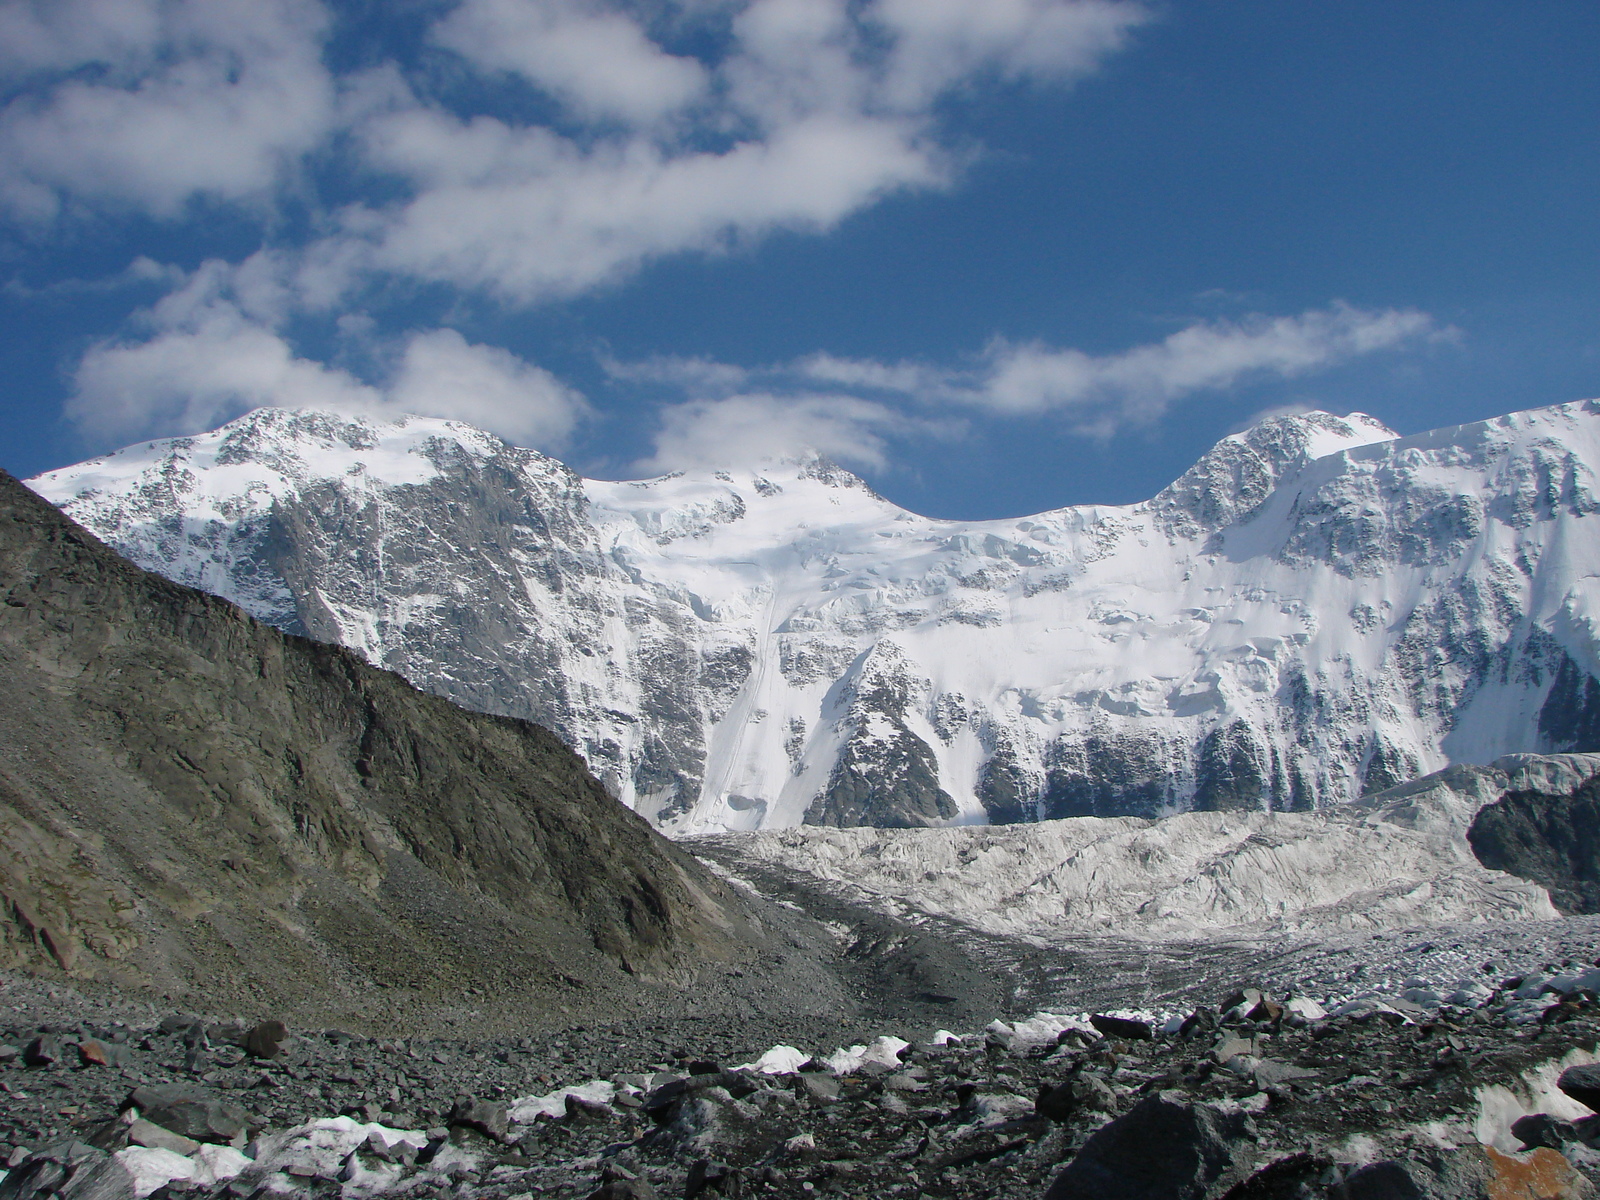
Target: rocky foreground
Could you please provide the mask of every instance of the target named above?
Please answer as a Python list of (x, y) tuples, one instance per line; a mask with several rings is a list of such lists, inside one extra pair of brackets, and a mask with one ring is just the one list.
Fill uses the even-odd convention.
[(337, 1030), (309, 1031), (111, 1009), (18, 976), (1, 991), (13, 1012), (32, 1020), (51, 1010), (67, 1019), (0, 1029), (2, 1199), (132, 1200), (144, 1196), (457, 1196), (469, 1200), (527, 1197), (860, 1196), (1130, 1198), (1582, 1197), (1600, 1194), (1600, 1067), (1600, 970), (1571, 960), (1522, 977), (1467, 979), (1445, 988), (1415, 978), (1397, 994), (1362, 994), (1333, 1006), (1241, 986), (1183, 1015), (1046, 1015), (911, 1043), (887, 1034), (836, 1050), (824, 1022), (802, 1030), (814, 1044), (757, 1050), (713, 1022), (639, 1023), (488, 1042), (376, 1039)]

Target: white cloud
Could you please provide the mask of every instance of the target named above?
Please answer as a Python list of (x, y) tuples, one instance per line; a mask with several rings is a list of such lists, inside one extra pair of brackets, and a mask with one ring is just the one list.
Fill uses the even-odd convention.
[(1197, 322), (1158, 342), (1107, 355), (996, 338), (976, 365), (959, 367), (910, 362), (886, 363), (818, 354), (766, 372), (762, 377), (793, 378), (802, 389), (823, 382), (849, 390), (897, 394), (922, 403), (938, 403), (1006, 415), (1061, 413), (1081, 432), (1101, 434), (1159, 419), (1175, 401), (1198, 392), (1225, 389), (1258, 377), (1292, 378), (1421, 339), (1452, 336), (1424, 313), (1413, 310), (1368, 310), (1339, 304), (1289, 317), (1252, 316), (1238, 321)]
[[(155, 433), (185, 433), (209, 429), (247, 410), (265, 406), (317, 408), (368, 413), (380, 417), (409, 413), (466, 421), (522, 445), (560, 451), (589, 410), (582, 397), (548, 372), (500, 348), (470, 343), (454, 329), (419, 330), (406, 339), (392, 370), (379, 386), (364, 382), (347, 371), (300, 356), (271, 324), (249, 310), (236, 271), (212, 262), (195, 273), (185, 285), (145, 313), (146, 339), (104, 342), (91, 348), (79, 363), (65, 415), (98, 444), (115, 445)], [(358, 315), (340, 326), (351, 337), (362, 339), (365, 328)]]
[(9, 74), (66, 70), (94, 62), (117, 63), (147, 58), (162, 36), (161, 5), (155, 0), (6, 0), (0, 4), (0, 71)]
[(1130, 31), (1149, 20), (1149, 11), (1139, 4), (1096, 0), (1061, 3), (1050, 0), (987, 0), (979, 5), (958, 0), (877, 0), (868, 7), (869, 19), (891, 32), (895, 39), (883, 86), (888, 101), (911, 110), (927, 105), (947, 88), (986, 70), (1010, 80), (1067, 80), (1091, 72), (1103, 58), (1122, 48)]
[(580, 396), (545, 370), (523, 360), (501, 348), (471, 344), (453, 329), (440, 329), (414, 334), (408, 341), (397, 373), (390, 383), (382, 405), (384, 409), (457, 419), (484, 428), (520, 445), (556, 450), (564, 447), (588, 408)]
[(156, 433), (191, 433), (211, 428), (247, 410), (266, 405), (364, 411), (382, 407), (382, 394), (345, 372), (295, 356), (288, 344), (270, 329), (248, 319), (236, 306), (218, 301), (181, 327), (164, 330), (142, 343), (104, 343), (92, 348), (81, 361), (74, 375), (74, 390), (64, 414), (98, 445), (116, 445)]
[[(612, 378), (681, 388), (690, 400), (667, 410), (653, 456), (639, 464), (641, 470), (738, 463), (756, 452), (791, 452), (808, 444), (831, 456), (876, 468), (884, 465), (888, 439), (912, 434), (946, 436), (959, 427), (946, 414), (961, 413), (1005, 416), (1057, 414), (1078, 433), (1097, 436), (1157, 420), (1175, 403), (1196, 393), (1226, 389), (1259, 377), (1290, 379), (1414, 341), (1452, 336), (1425, 313), (1397, 310), (1367, 311), (1339, 304), (1289, 317), (1254, 316), (1237, 322), (1196, 323), (1155, 343), (1108, 355), (996, 340), (977, 361), (962, 365), (848, 359), (821, 353), (775, 366), (747, 368), (698, 359), (657, 358), (637, 363), (606, 363)], [(1266, 411), (1265, 415), (1305, 409), (1294, 406)]]
[[(171, 220), (197, 197), (266, 207), (304, 174), (310, 154), (335, 155), (351, 176), (385, 174), (400, 186), (395, 200), (319, 211), (309, 182), (296, 193), (311, 202), (319, 240), (273, 244), (301, 262), (279, 273), (298, 305), (332, 306), (374, 274), (430, 280), (526, 304), (608, 285), (666, 254), (726, 251), (781, 229), (822, 232), (894, 191), (946, 187), (957, 174), (936, 107), (942, 94), (985, 75), (1055, 81), (1084, 74), (1117, 50), (1146, 11), (1132, 0), (660, 0), (461, 0), (433, 22), (430, 40), (457, 53), (468, 77), (492, 98), (497, 76), (513, 73), (561, 105), (561, 124), (463, 112), (414, 92), (393, 61), (336, 78), (321, 57), (332, 19), (321, 0), (0, 0), (0, 33), (12, 39), (0, 56), (26, 84), (0, 115), (0, 203), (32, 217), (129, 207)], [(656, 33), (666, 29), (709, 48), (699, 59), (668, 51)], [(58, 74), (92, 62), (90, 74)]]
[(438, 112), (410, 111), (379, 118), (366, 132), (374, 163), (411, 177), (419, 189), (415, 198), (391, 211), (354, 210), (346, 215), (348, 236), (362, 247), (355, 260), (366, 267), (490, 292), (517, 303), (575, 294), (629, 274), (651, 258), (690, 249), (717, 250), (775, 229), (825, 230), (887, 190), (936, 184), (945, 177), (937, 154), (916, 144), (896, 122), (816, 118), (787, 127), (766, 140), (742, 143), (724, 152), (669, 153), (643, 139), (582, 149), (543, 130), (519, 130), (487, 117), (465, 123)]
[(482, 67), (518, 73), (565, 103), (579, 119), (594, 121), (616, 120), (647, 126), (698, 100), (707, 90), (710, 75), (697, 60), (665, 53), (628, 15), (578, 0), (466, 0), (434, 28), (434, 39)]
[(644, 476), (697, 467), (724, 467), (752, 463), (764, 458), (791, 457), (808, 449), (847, 465), (882, 469), (887, 463), (886, 436), (915, 430), (918, 423), (892, 407), (854, 397), (815, 395), (789, 396), (755, 393), (710, 400), (694, 400), (665, 409), (653, 454), (633, 465)]
[(608, 357), (602, 358), (602, 365), (609, 376), (616, 380), (677, 386), (697, 395), (729, 394), (743, 388), (750, 374), (748, 369), (699, 356), (692, 357), (659, 355), (642, 360), (626, 361)]
[(331, 133), (335, 117), (334, 84), (319, 55), (328, 17), (317, 0), (179, 0), (159, 5), (133, 0), (122, 4), (71, 0), (61, 10), (13, 4), (0, 11), (0, 36), (11, 26), (21, 38), (11, 51), (13, 70), (103, 65), (105, 72), (89, 77), (71, 76), (29, 89), (0, 111), (0, 202), (25, 217), (50, 218), (66, 206), (129, 205), (160, 217), (176, 217), (191, 197), (262, 201)]
[(1430, 315), (1412, 310), (1365, 311), (1343, 304), (1290, 317), (1261, 317), (1194, 324), (1157, 343), (1106, 356), (1092, 356), (1079, 351), (998, 342), (990, 348), (988, 368), (971, 399), (980, 406), (1005, 413), (1063, 411), (1084, 431), (1106, 433), (1121, 425), (1145, 423), (1159, 418), (1176, 399), (1195, 392), (1226, 388), (1256, 375), (1291, 378), (1439, 332)]

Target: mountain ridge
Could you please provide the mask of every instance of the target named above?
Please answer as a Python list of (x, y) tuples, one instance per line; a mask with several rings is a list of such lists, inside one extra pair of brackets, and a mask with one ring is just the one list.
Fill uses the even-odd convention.
[(622, 482), (585, 481), (557, 461), (461, 425), (416, 417), (393, 423), (286, 410), (259, 410), (209, 435), (152, 443), (29, 481), (139, 563), (234, 598), (265, 619), (343, 644), (467, 706), (526, 717), (558, 729), (614, 794), (669, 832), (684, 834), (814, 823), (914, 826), (1239, 808), (1305, 809), (1350, 800), (1456, 761), (1600, 747), (1600, 660), (1586, 581), (1600, 576), (1580, 523), (1594, 515), (1600, 427), (1593, 402), (1564, 405), (1402, 438), (1364, 414), (1279, 416), (1222, 440), (1168, 488), (1137, 506), (1081, 506), (993, 522), (934, 521), (900, 510), (846, 471), (812, 458)]

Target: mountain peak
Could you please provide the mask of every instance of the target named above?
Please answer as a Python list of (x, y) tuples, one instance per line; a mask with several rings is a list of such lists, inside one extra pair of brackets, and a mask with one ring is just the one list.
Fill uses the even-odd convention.
[(1318, 410), (1308, 412), (1276, 414), (1220, 440), (1177, 480), (1149, 502), (1149, 509), (1167, 534), (1196, 539), (1248, 518), (1284, 477), (1310, 461), (1371, 443), (1396, 439), (1400, 435), (1375, 418), (1359, 412), (1341, 416)]

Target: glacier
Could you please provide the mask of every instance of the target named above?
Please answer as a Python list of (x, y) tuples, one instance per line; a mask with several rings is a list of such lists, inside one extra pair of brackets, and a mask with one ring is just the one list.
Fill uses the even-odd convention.
[(1515, 754), (1485, 766), (1454, 766), (1358, 801), (1313, 812), (1190, 812), (1159, 819), (1089, 817), (1010, 826), (907, 829), (806, 828), (690, 838), (687, 847), (758, 891), (778, 880), (803, 878), (848, 901), (918, 925), (937, 918), (1045, 947), (1090, 934), (1169, 941), (1214, 937), (1275, 938), (1442, 925), (1552, 920), (1561, 915), (1541, 884), (1482, 865), (1468, 834), (1479, 811), (1508, 793), (1572, 794), (1600, 775), (1600, 756)]
[[(1208, 813), (1295, 814), (1346, 804), (1450, 764), (1486, 764), (1506, 754), (1600, 750), (1600, 523), (1600, 403), (1590, 400), (1400, 438), (1371, 416), (1313, 413), (1275, 417), (1220, 441), (1174, 484), (1140, 505), (1074, 506), (1018, 519), (940, 522), (902, 510), (815, 453), (636, 481), (585, 480), (557, 460), (457, 422), (262, 408), (207, 434), (140, 444), (26, 482), (140, 566), (221, 595), (288, 631), (338, 643), (467, 707), (539, 721), (564, 736), (616, 796), (674, 837), (821, 825), (910, 829)], [(1232, 826), (1196, 816), (1195, 830)]]

